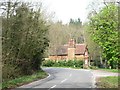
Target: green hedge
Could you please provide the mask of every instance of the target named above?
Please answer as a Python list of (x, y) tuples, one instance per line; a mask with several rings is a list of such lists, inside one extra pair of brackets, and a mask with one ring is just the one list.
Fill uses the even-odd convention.
[(74, 67), (83, 68), (83, 60), (60, 60), (56, 61), (52, 60), (45, 60), (44, 62), (43, 60), (42, 66), (51, 67)]

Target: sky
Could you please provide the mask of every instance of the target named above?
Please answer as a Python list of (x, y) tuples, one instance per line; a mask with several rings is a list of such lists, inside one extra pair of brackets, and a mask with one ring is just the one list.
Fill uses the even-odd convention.
[(88, 10), (87, 12), (87, 7), (90, 1), (91, 0), (43, 0), (43, 4), (47, 9), (47, 11), (52, 12), (56, 13), (55, 14), (54, 17), (55, 15), (54, 20), (58, 21), (57, 20), (61, 21), (65, 24), (69, 22), (70, 18), (75, 19), (80, 18), (82, 22), (85, 22), (86, 21)]
[[(43, 4), (43, 8), (46, 9), (47, 12), (52, 14), (54, 13), (53, 17), (54, 16), (53, 20), (55, 21), (59, 21), (58, 20), (63, 22), (64, 24), (68, 23), (71, 18), (73, 19), (77, 19), (80, 18), (83, 23), (87, 20), (87, 16), (89, 11), (88, 8), (89, 10), (88, 6), (92, 1), (96, 1), (96, 2), (100, 1), (104, 1), (102, 0), (96, 0), (98, 1), (94, 0), (29, 0), (30, 1), (35, 2), (39, 2), (41, 1)], [(103, 0), (105, 1), (112, 1), (114, 0)], [(23, 1), (27, 1), (28, 3), (28, 0), (23, 0)]]
[[(63, 24), (65, 24), (69, 23), (70, 19), (73, 18), (71, 19), (76, 19), (80, 18), (83, 23), (87, 20), (87, 16), (89, 11), (88, 9), (88, 5), (93, 1), (96, 1), (96, 0), (29, 0), (29, 2), (42, 2), (43, 6), (43, 7), (49, 15), (51, 12), (51, 16), (54, 12), (54, 18), (52, 17), (54, 21), (58, 21), (58, 20), (63, 22)], [(28, 2), (28, 0), (22, 0), (20, 1), (24, 1)], [(98, 1), (96, 2), (100, 1), (102, 0), (97, 0)]]
[[(54, 18), (55, 21), (59, 21), (58, 20), (63, 22), (63, 24), (69, 23), (70, 19), (73, 18), (71, 19), (76, 19), (80, 18), (83, 23), (87, 21), (87, 17), (90, 9), (91, 8), (87, 6), (89, 5), (93, 2), (96, 3), (91, 5), (93, 5), (92, 8), (93, 8), (98, 11), (99, 11), (100, 8), (104, 6), (103, 3), (103, 1), (106, 2), (120, 1), (120, 0), (42, 0), (43, 6), (47, 8), (45, 9), (49, 12), (55, 13)], [(36, 1), (40, 1), (38, 0), (33, 0)]]
[[(88, 5), (93, 1), (97, 1), (95, 0), (29, 0), (29, 2), (42, 2), (43, 6), (43, 7), (49, 15), (51, 12), (51, 17), (53, 13), (54, 19), (53, 17), (51, 18), (55, 21), (59, 21), (58, 20), (63, 22), (63, 24), (67, 24), (70, 20), (72, 17), (72, 19), (76, 19), (80, 18), (83, 23), (87, 20), (87, 16), (89, 11), (88, 9)], [(20, 1), (24, 1), (28, 2), (28, 0), (22, 0)], [(96, 0), (98, 1), (100, 0)]]

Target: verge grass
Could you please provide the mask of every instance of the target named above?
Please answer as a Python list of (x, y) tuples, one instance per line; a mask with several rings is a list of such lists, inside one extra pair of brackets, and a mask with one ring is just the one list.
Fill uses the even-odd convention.
[(110, 72), (117, 73), (119, 72), (120, 74), (120, 70), (116, 69), (98, 69), (101, 70)]
[(97, 78), (97, 79), (96, 82), (97, 80), (96, 86), (97, 84), (97, 88), (118, 88), (118, 77), (116, 76), (111, 76), (107, 77), (103, 77)]
[(18, 87), (19, 86), (30, 83), (31, 82), (35, 81), (39, 79), (42, 79), (48, 76), (49, 75), (45, 72), (41, 70), (37, 72), (32, 75), (22, 76), (22, 77), (11, 80), (7, 81), (2, 83), (2, 89), (4, 90), (9, 88), (9, 89)]

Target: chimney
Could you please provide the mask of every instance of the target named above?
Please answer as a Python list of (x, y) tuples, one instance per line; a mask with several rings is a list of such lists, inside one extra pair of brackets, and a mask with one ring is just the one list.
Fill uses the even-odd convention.
[(68, 60), (74, 60), (75, 56), (75, 43), (73, 39), (70, 39), (68, 43)]
[(75, 43), (74, 39), (70, 39), (68, 43), (70, 49), (71, 48), (75, 48)]

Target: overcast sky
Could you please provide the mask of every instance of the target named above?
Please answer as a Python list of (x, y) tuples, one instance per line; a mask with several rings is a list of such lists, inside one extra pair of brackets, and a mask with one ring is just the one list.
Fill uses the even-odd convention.
[[(64, 22), (62, 23), (68, 23), (70, 19), (70, 18), (75, 19), (79, 18), (83, 21), (81, 22), (85, 22), (87, 18), (87, 15), (89, 10), (88, 9), (88, 5), (93, 1), (97, 1), (95, 2), (102, 1), (104, 0), (30, 0), (29, 1), (35, 2), (39, 2), (42, 1), (43, 5), (43, 6), (46, 10), (48, 13), (55, 13), (54, 15), (54, 17), (55, 15), (54, 20), (58, 21), (57, 20)], [(22, 0), (25, 1), (29, 2), (28, 1), (28, 0)], [(105, 0), (106, 1), (112, 1), (110, 0)]]
[[(54, 17), (55, 15), (54, 20), (58, 21), (57, 20), (64, 22), (62, 23), (68, 23), (70, 19), (70, 18), (75, 19), (79, 18), (83, 21), (81, 22), (85, 22), (87, 17), (88, 12), (88, 8), (87, 10), (89, 3), (90, 5), (90, 2), (94, 1), (98, 2), (96, 1), (102, 1), (100, 0), (95, 1), (97, 0), (29, 0), (34, 2), (38, 1), (36, 2), (38, 2), (42, 1), (43, 5), (43, 6), (47, 11), (49, 14), (50, 12), (53, 13), (54, 11), (54, 14), (55, 12)], [(27, 0), (23, 0), (25, 1), (29, 1), (28, 0)]]
[(79, 18), (83, 21), (81, 22), (85, 22), (86, 20), (87, 14), (88, 10), (87, 12), (87, 7), (89, 3), (91, 0), (43, 0), (43, 4), (47, 7), (48, 10), (46, 11), (50, 10), (48, 11), (55, 12), (55, 20), (60, 20), (64, 23), (68, 23), (70, 19), (71, 18), (75, 19)]
[(75, 19), (79, 18), (84, 22), (86, 20), (87, 14), (87, 10), (86, 9), (90, 1), (91, 0), (43, 0), (43, 4), (46, 6), (47, 10), (48, 11), (55, 12), (55, 20), (60, 20), (64, 23), (68, 23), (70, 19), (71, 18)]

